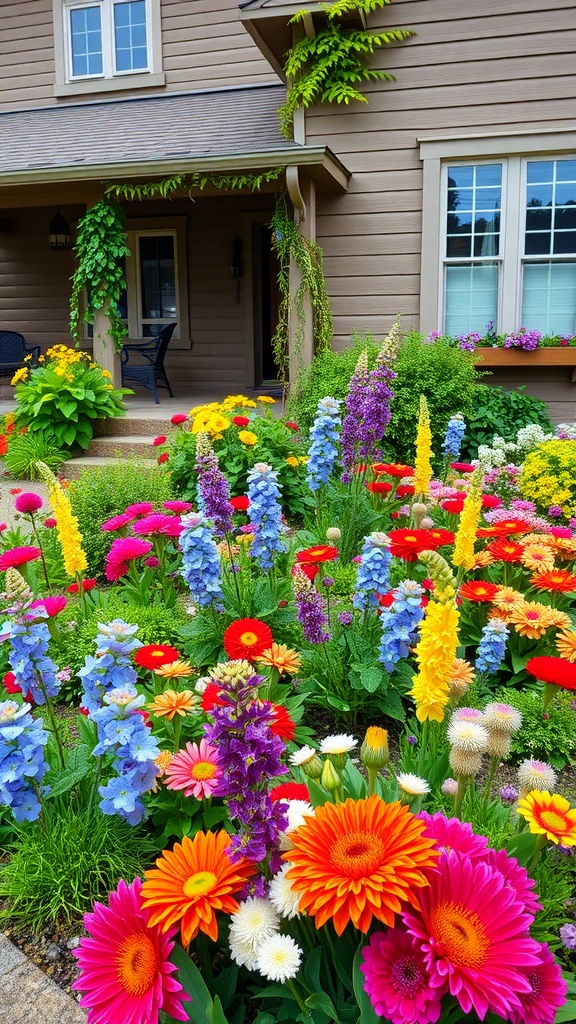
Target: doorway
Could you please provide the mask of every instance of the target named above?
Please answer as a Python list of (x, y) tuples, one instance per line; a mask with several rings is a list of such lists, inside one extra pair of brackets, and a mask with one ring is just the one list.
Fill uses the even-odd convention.
[(278, 277), (279, 266), (277, 257), (272, 245), (272, 232), (269, 224), (260, 222), (252, 224), (253, 287), (254, 364), (254, 382), (256, 388), (279, 387), (279, 376), (272, 349), (272, 339), (278, 323), (279, 298)]

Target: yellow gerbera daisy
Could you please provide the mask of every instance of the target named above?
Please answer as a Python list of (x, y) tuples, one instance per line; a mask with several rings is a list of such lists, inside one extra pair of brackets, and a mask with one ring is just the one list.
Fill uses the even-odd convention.
[(517, 809), (519, 814), (525, 818), (532, 833), (544, 835), (548, 841), (565, 846), (576, 846), (576, 809), (572, 809), (570, 803), (564, 798), (557, 794), (551, 794), (547, 791), (533, 790), (523, 799), (519, 801)]

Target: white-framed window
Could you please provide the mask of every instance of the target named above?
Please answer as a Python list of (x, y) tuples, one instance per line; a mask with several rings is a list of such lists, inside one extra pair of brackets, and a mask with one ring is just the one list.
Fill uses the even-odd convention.
[(116, 89), (163, 83), (162, 66), (160, 0), (53, 0), (54, 9), (56, 71), (55, 95), (71, 95), (75, 93)]
[[(549, 153), (545, 132), (531, 139), (511, 133), (508, 146), (519, 151), (505, 153), (504, 137), (485, 137), (421, 141), (421, 154), (424, 159), (424, 188), (421, 311), (421, 330), (437, 330), (453, 335), (475, 332), (484, 335), (490, 322), (499, 333), (515, 331), (522, 327), (550, 335), (576, 334), (576, 132), (571, 135), (572, 149)], [(568, 142), (563, 133), (557, 133), (560, 142)]]

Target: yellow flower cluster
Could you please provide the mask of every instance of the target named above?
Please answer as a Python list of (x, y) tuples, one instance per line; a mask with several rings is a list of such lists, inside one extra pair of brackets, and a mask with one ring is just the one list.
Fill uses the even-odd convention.
[(39, 476), (48, 487), (48, 496), (56, 521), (56, 527), (63, 554), (64, 566), (67, 574), (73, 577), (83, 573), (87, 567), (87, 561), (85, 553), (82, 547), (82, 536), (80, 532), (77, 518), (72, 511), (70, 501), (59, 482), (47, 465), (42, 462), (36, 463)]
[(449, 686), (458, 644), (458, 631), (459, 613), (453, 602), (449, 603), (441, 603), (432, 599), (426, 607), (425, 616), (420, 625), (420, 637), (415, 653), (418, 666), (418, 673), (413, 680), (413, 687), (410, 693), (416, 704), (416, 714), (419, 721), (423, 722), (429, 719), (440, 722), (444, 719), (444, 709), (449, 699), (450, 693)]
[(190, 410), (191, 430), (192, 434), (206, 433), (213, 439), (220, 439), (226, 429), (230, 428), (231, 420), (227, 414), (241, 408), (256, 408), (258, 403), (242, 395), (227, 396), (221, 403), (214, 402), (195, 407)]
[(576, 508), (576, 441), (568, 440), (550, 440), (543, 443), (527, 456), (523, 464), (519, 482), (521, 492), (523, 497), (536, 503), (540, 510), (546, 511), (552, 505), (560, 506), (565, 516), (569, 518), (575, 514)]
[(474, 545), (482, 508), (482, 473), (478, 468), (472, 476), (470, 488), (465, 499), (456, 534), (452, 561), (455, 566), (461, 566), (467, 570), (473, 569), (475, 562)]
[(49, 348), (46, 353), (46, 358), (51, 364), (50, 369), (58, 376), (69, 382), (74, 381), (74, 367), (81, 363), (85, 365), (91, 360), (87, 353), (68, 347), (62, 344), (58, 344)]
[(239, 440), (244, 444), (249, 446), (253, 446), (258, 440), (257, 436), (254, 432), (246, 430), (241, 430), (238, 435)]
[(420, 408), (416, 441), (416, 452), (414, 482), (415, 495), (427, 495), (432, 474), (431, 460), (432, 456), (432, 438), (428, 406), (425, 396), (420, 395)]
[(16, 370), (10, 382), (11, 385), (14, 386), (20, 383), (27, 381), (29, 374), (29, 370), (27, 367), (23, 367)]

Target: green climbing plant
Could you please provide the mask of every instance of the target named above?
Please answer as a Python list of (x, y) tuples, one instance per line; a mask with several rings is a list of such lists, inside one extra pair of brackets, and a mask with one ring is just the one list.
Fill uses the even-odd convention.
[[(82, 322), (93, 323), (95, 311), (105, 308), (110, 324), (109, 332), (116, 345), (117, 349), (121, 349), (123, 339), (127, 333), (125, 325), (119, 314), (119, 303), (126, 286), (124, 266), (124, 258), (129, 255), (124, 228), (124, 214), (120, 204), (106, 197), (90, 208), (79, 222), (75, 249), (77, 261), (76, 269), (72, 279), (72, 292), (70, 302), (70, 331), (77, 346), (80, 338), (80, 327)], [(86, 299), (84, 314), (81, 307), (84, 295)]]
[(282, 165), (268, 170), (250, 174), (223, 174), (195, 172), (187, 175), (178, 175), (146, 183), (109, 183), (105, 189), (105, 196), (110, 199), (134, 201), (158, 197), (166, 198), (178, 191), (187, 189), (190, 197), (196, 192), (201, 192), (209, 185), (220, 190), (231, 191), (248, 190), (252, 192), (259, 191), (265, 183), (277, 180), (286, 171)]
[[(292, 303), (295, 309), (298, 321), (294, 339), (296, 354), (301, 347), (306, 323), (305, 296), (308, 295), (311, 302), (314, 344), (314, 355), (330, 349), (333, 330), (331, 310), (323, 270), (323, 252), (320, 246), (303, 237), (297, 225), (289, 214), (286, 195), (281, 193), (277, 199), (276, 209), (271, 222), (272, 234), (272, 243), (279, 261), (278, 283), (280, 296), (278, 322), (272, 341), (273, 355), (282, 383), (288, 382), (289, 360), (289, 320)], [(294, 294), (290, 292), (289, 271), (292, 258), (301, 272), (301, 280)]]
[[(279, 111), (280, 125), (286, 137), (291, 137), (294, 112), (299, 108), (306, 108), (319, 103), (349, 104), (352, 100), (369, 102), (357, 86), (371, 80), (395, 80), (391, 73), (369, 67), (369, 61), (377, 48), (407, 39), (415, 33), (408, 29), (393, 29), (382, 32), (347, 27), (338, 20), (350, 12), (370, 13), (389, 4), (392, 0), (339, 0), (322, 6), (328, 20), (326, 26), (317, 30), (314, 36), (305, 35), (288, 51), (285, 69), (289, 85), (286, 101)], [(292, 23), (303, 23), (310, 13), (303, 9), (292, 18)]]

